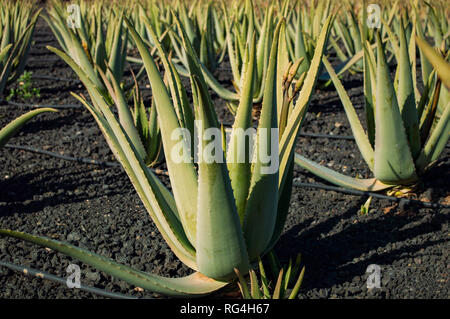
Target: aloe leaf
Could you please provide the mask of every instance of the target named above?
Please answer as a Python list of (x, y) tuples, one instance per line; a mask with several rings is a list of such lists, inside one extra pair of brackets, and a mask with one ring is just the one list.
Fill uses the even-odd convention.
[(305, 271), (305, 267), (303, 267), (297, 280), (296, 283), (289, 296), (288, 299), (295, 299), (299, 292), (301, 285), (303, 281)]
[(353, 133), (355, 140), (362, 155), (365, 161), (371, 170), (373, 170), (374, 164), (374, 153), (373, 149), (365, 132), (359, 120), (357, 113), (346, 92), (340, 81), (334, 71), (331, 65), (328, 61), (326, 57), (324, 57), (323, 62), (339, 95), (341, 101), (343, 105)]
[(288, 168), (286, 171), (286, 177), (283, 184), (279, 186), (278, 197), (278, 201), (277, 214), (276, 218), (275, 225), (272, 237), (265, 251), (262, 255), (265, 255), (265, 253), (273, 249), (273, 248), (278, 241), (283, 231), (288, 213), (292, 190), (293, 178), (294, 162), (293, 158), (294, 152), (292, 152), (291, 157), (289, 161)]
[(438, 75), (441, 79), (445, 86), (450, 90), (450, 63), (446, 62), (444, 58), (441, 56), (430, 46), (422, 39), (420, 37), (416, 37), (417, 44), (434, 68), (435, 68)]
[(12, 46), (12, 43), (7, 45), (0, 51), (0, 62), (2, 66), (4, 60)]
[[(257, 140), (255, 145), (256, 159), (252, 166), (252, 173), (250, 186), (243, 226), (246, 241), (250, 260), (256, 259), (265, 249), (273, 234), (276, 218), (276, 211), (278, 199), (278, 159), (279, 155), (278, 144), (279, 136), (273, 136), (274, 132), (278, 133), (277, 106), (277, 66), (278, 46), (280, 34), (284, 20), (280, 20), (275, 31), (271, 51), (261, 113), (257, 131)], [(264, 156), (269, 157), (268, 161), (262, 158)], [(276, 165), (276, 172), (272, 170)], [(275, 158), (277, 162), (273, 162)]]
[(383, 184), (383, 183), (374, 178), (368, 179), (362, 179), (354, 178), (341, 174), (326, 167), (318, 164), (308, 159), (297, 153), (295, 155), (295, 163), (301, 167), (320, 177), (333, 184), (347, 188), (351, 189), (355, 189), (363, 191), (378, 191), (390, 188), (392, 185)]
[(248, 273), (250, 274), (251, 284), (251, 295), (252, 299), (262, 299), (262, 297), (261, 292), (259, 288), (259, 284), (255, 271), (252, 270)]
[(114, 101), (118, 110), (119, 120), (121, 124), (136, 148), (139, 154), (143, 159), (146, 155), (146, 153), (143, 142), (140, 137), (137, 130), (132, 116), (131, 111), (126, 100), (124, 93), (112, 71), (108, 66), (107, 68), (108, 74), (112, 75), (110, 79), (112, 86), (110, 84), (106, 75), (99, 69), (98, 71), (104, 82), (106, 87)]
[(373, 149), (375, 140), (375, 102), (373, 92), (376, 88), (372, 87), (373, 67), (374, 62), (367, 49), (367, 43), (364, 44), (364, 87), (365, 107), (367, 130), (367, 134), (370, 144)]
[(283, 277), (284, 269), (281, 269), (278, 276), (274, 290), (274, 292), (272, 298), (273, 299), (280, 299), (282, 298), (284, 293), (283, 284)]
[[(251, 158), (252, 140), (248, 141), (246, 137), (246, 133), (251, 126), (252, 122), (252, 102), (254, 86), (254, 79), (256, 74), (255, 65), (255, 35), (251, 43), (249, 59), (246, 63), (245, 73), (243, 74), (244, 84), (239, 105), (237, 108), (237, 113), (231, 134), (230, 141), (227, 153), (227, 160), (230, 177), (237, 208), (241, 223), (243, 222), (246, 203), (250, 185), (251, 171)], [(251, 139), (250, 135), (248, 138)]]
[(99, 255), (81, 248), (59, 241), (29, 234), (5, 229), (0, 229), (0, 234), (20, 239), (45, 247), (52, 249), (79, 260), (87, 264), (116, 278), (123, 280), (128, 283), (154, 292), (177, 297), (189, 297), (206, 295), (223, 287), (229, 283), (226, 282), (216, 281), (197, 272), (185, 277), (179, 278), (168, 278), (139, 271), (128, 266), (118, 263), (111, 259)]
[(251, 295), (246, 281), (244, 277), (241, 272), (237, 269), (234, 269), (235, 272), (238, 279), (238, 285), (240, 289), (243, 299), (251, 299)]
[(379, 33), (377, 31), (377, 77), (376, 106), (375, 123), (376, 125), (374, 174), (377, 179), (384, 183), (393, 184), (409, 183), (417, 180), (415, 168), (403, 122), (387, 64)]
[[(222, 148), (216, 136), (210, 136), (211, 142), (207, 143), (205, 139), (208, 133), (207, 129), (213, 129), (218, 132), (214, 111), (207, 97), (207, 88), (193, 75), (194, 88), (197, 92), (198, 102), (196, 114), (198, 114), (200, 123), (197, 129), (201, 138), (199, 142), (199, 177), (197, 223), (197, 236), (196, 249), (197, 263), (200, 272), (211, 278), (229, 278), (233, 273), (233, 269), (237, 268), (240, 272), (247, 273), (249, 269), (249, 261), (231, 184), (223, 154), (217, 154)], [(207, 150), (211, 146), (215, 147), (214, 152)]]
[(167, 56), (163, 49), (161, 44), (158, 40), (156, 33), (153, 29), (152, 25), (146, 21), (144, 22), (151, 37), (158, 51), (166, 71), (166, 75), (169, 79), (169, 85), (175, 110), (178, 118), (179, 123), (181, 127), (189, 129), (192, 138), (191, 141), (191, 145), (194, 145), (193, 141), (194, 131), (193, 127), (194, 119), (192, 111), (188, 101), (186, 91), (184, 87), (181, 82), (179, 75), (175, 68), (173, 63)]
[(299, 71), (298, 69), (298, 74), (301, 74), (309, 69), (310, 65), (310, 61), (307, 53), (303, 35), (303, 31), (302, 27), (301, 18), (300, 14), (298, 15), (296, 26), (296, 35), (295, 33), (296, 39), (294, 45), (295, 57), (297, 58), (304, 57), (304, 61), (300, 66)]
[[(146, 166), (142, 158), (139, 157), (132, 145), (128, 141), (117, 121), (104, 103), (98, 102), (101, 97), (93, 90), (90, 95), (99, 103), (100, 109), (98, 110), (94, 108), (82, 98), (74, 94), (79, 101), (84, 104), (94, 117), (103, 133), (112, 151), (128, 175), (150, 216), (154, 222), (171, 249), (180, 260), (193, 269), (197, 269), (194, 259), (194, 250), (187, 238), (181, 223), (179, 214), (172, 195), (161, 182)], [(86, 87), (91, 90), (92, 82)], [(104, 116), (99, 112), (103, 112), (106, 116)]]
[[(172, 154), (166, 154), (166, 160), (169, 174), (174, 195), (183, 225), (187, 235), (191, 243), (196, 243), (197, 189), (198, 189), (197, 178), (197, 173), (190, 157), (185, 153), (183, 158), (179, 160)], [(172, 133), (180, 130), (178, 119), (165, 85), (157, 68), (147, 48), (127, 18), (123, 18), (137, 46), (143, 60), (151, 85), (155, 100), (155, 104), (160, 120), (162, 117), (165, 121), (159, 121), (163, 145), (165, 150), (175, 150), (180, 143), (184, 150), (189, 149), (183, 138), (176, 140), (172, 139)]]
[(10, 138), (14, 135), (29, 121), (34, 117), (42, 113), (47, 112), (57, 112), (57, 110), (52, 108), (39, 108), (41, 109), (36, 109), (28, 112), (28, 113), (22, 115), (11, 122), (4, 127), (0, 131), (0, 149), (7, 143)]
[(276, 81), (276, 86), (277, 94), (276, 92), (277, 102), (277, 118), (280, 120), (283, 107), (284, 94), (283, 93), (283, 84), (285, 79), (283, 77), (289, 65), (289, 56), (288, 56), (285, 25), (281, 26), (280, 34), (278, 44), (277, 70)]
[(414, 91), (414, 84), (412, 74), (406, 37), (402, 19), (400, 19), (400, 43), (398, 67), (399, 73), (399, 78), (397, 96), (399, 106), (405, 128), (407, 134), (412, 156), (415, 160), (420, 152), (421, 148), (421, 144), (419, 130), (418, 116), (416, 106), (416, 101)]
[(57, 54), (70, 65), (80, 78), (84, 84), (96, 106), (96, 107), (91, 106), (85, 99), (73, 94), (80, 102), (84, 104), (94, 117), (103, 133), (112, 151), (125, 170), (137, 191), (146, 208), (155, 224), (170, 247), (180, 260), (191, 268), (196, 269), (194, 258), (195, 253), (191, 243), (186, 236), (185, 231), (180, 223), (179, 216), (173, 197), (161, 182), (146, 166), (144, 161), (139, 155), (108, 106), (94, 84), (78, 65), (64, 53), (54, 48), (48, 47), (48, 49)]
[(8, 54), (12, 46), (12, 44), (8, 44), (0, 53), (0, 67), (3, 67), (3, 69), (0, 69), (0, 100), (1, 100), (3, 93), (5, 87), (8, 80), (12, 61), (12, 57), (11, 55), (8, 59)]
[(436, 160), (442, 152), (446, 145), (450, 136), (450, 101), (446, 106), (444, 111), (436, 126), (430, 136), (418, 158), (416, 162), (417, 167), (420, 172), (422, 172), (426, 169), (428, 165)]
[(123, 17), (121, 13), (118, 20), (115, 24), (114, 33), (110, 55), (109, 62), (109, 67), (111, 70), (113, 76), (119, 83), (122, 77), (123, 70), (121, 67), (121, 60), (123, 57), (122, 50), (123, 22)]
[[(335, 71), (335, 73), (339, 76), (343, 74), (348, 70), (351, 68), (363, 58), (364, 54), (364, 50), (361, 50), (358, 52), (350, 58), (347, 59), (343, 62), (336, 66)], [(330, 80), (330, 75), (327, 73), (322, 73), (319, 78), (319, 81), (325, 82)]]
[[(428, 59), (425, 55), (422, 49), (420, 43), (419, 45), (418, 43), (420, 56), (421, 66), (422, 81), (423, 81), (425, 85), (429, 84), (428, 81), (430, 74), (431, 73), (433, 68)], [(418, 44), (417, 38), (418, 37), (423, 39), (424, 37), (423, 29), (422, 29), (420, 21), (417, 21), (416, 26), (416, 33), (417, 31), (416, 41)]]
[(95, 50), (95, 63), (99, 66), (102, 71), (106, 72), (106, 64), (105, 62), (107, 58), (106, 51), (104, 34), (102, 26), (102, 12), (100, 9), (99, 12), (96, 18), (97, 22), (97, 28), (96, 32), (97, 32), (95, 44), (96, 45)]
[(263, 295), (264, 299), (269, 299), (270, 297), (269, 285), (265, 270), (261, 259), (258, 256), (258, 265), (260, 273), (261, 281), (262, 285)]

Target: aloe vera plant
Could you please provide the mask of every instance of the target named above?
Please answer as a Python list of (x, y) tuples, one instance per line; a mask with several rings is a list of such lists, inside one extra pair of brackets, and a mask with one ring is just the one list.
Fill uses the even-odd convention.
[(16, 81), (20, 76), (24, 70), (31, 44), (35, 25), (41, 10), (36, 10), (35, 6), (30, 1), (15, 1), (1, 0), (0, 3), (0, 101), (3, 97), (3, 94), (6, 86)]
[[(366, 111), (367, 135), (360, 123), (353, 105), (327, 59), (324, 57), (324, 63), (338, 92), (358, 147), (363, 157), (375, 177), (368, 179), (356, 179), (341, 174), (319, 165), (298, 154), (295, 160), (298, 165), (337, 185), (364, 190), (382, 190), (393, 186), (414, 184), (438, 158), (447, 143), (450, 133), (450, 101), (447, 89), (441, 85), (441, 79), (435, 76), (435, 70), (430, 73), (431, 80), (424, 79), (425, 89), (420, 96), (415, 79), (416, 59), (414, 31), (410, 36), (409, 47), (404, 26), (400, 19), (399, 34), (399, 43), (392, 43), (398, 64), (394, 81), (391, 79), (381, 38), (380, 32), (376, 32), (377, 50), (377, 58), (369, 48), (369, 43), (365, 43), (364, 70), (364, 90)], [(433, 56), (433, 64), (437, 66), (437, 53), (421, 44), (422, 60), (428, 59)], [(422, 54), (423, 49), (428, 55)], [(423, 43), (419, 38), (417, 43)]]
[[(286, 218), (292, 186), (294, 148), (296, 137), (316, 83), (322, 54), (330, 29), (332, 16), (324, 23), (308, 73), (302, 84), (298, 99), (294, 103), (290, 94), (300, 88), (296, 84), (294, 89), (289, 85), (300, 63), (289, 63), (286, 49), (284, 20), (280, 20), (275, 30), (271, 48), (261, 114), (255, 141), (238, 138), (239, 132), (250, 128), (254, 77), (256, 66), (256, 42), (254, 36), (246, 49), (244, 87), (228, 147), (222, 154), (215, 148), (214, 154), (206, 152), (199, 153), (188, 145), (190, 140), (183, 135), (174, 138), (174, 132), (191, 132), (197, 128), (200, 137), (210, 129), (219, 130), (220, 126), (209, 95), (198, 58), (178, 17), (174, 15), (187, 54), (193, 97), (193, 111), (174, 65), (163, 50), (153, 29), (149, 29), (162, 59), (168, 86), (164, 82), (144, 42), (127, 19), (125, 21), (142, 57), (152, 89), (155, 104), (159, 117), (159, 121), (164, 150), (173, 194), (147, 167), (135, 144), (124, 127), (112, 112), (104, 97), (89, 76), (69, 55), (52, 48), (73, 68), (84, 84), (90, 95), (91, 103), (81, 96), (75, 95), (93, 115), (117, 159), (123, 166), (154, 223), (173, 252), (180, 260), (196, 272), (184, 278), (167, 278), (139, 271), (72, 245), (43, 237), (2, 229), (0, 234), (15, 237), (48, 247), (78, 259), (128, 283), (163, 294), (182, 296), (203, 295), (221, 288), (235, 278), (234, 268), (246, 274), (259, 257), (271, 250), (281, 234)], [(198, 147), (202, 150), (207, 150), (209, 145), (206, 140), (200, 138)], [(166, 155), (186, 149), (181, 157)], [(263, 157), (264, 150), (269, 150), (270, 161)], [(206, 157), (194, 163), (195, 154)], [(252, 143), (256, 155), (251, 156)], [(278, 68), (289, 69), (281, 74)], [(236, 161), (242, 154), (244, 161)], [(218, 154), (219, 160), (210, 160)]]

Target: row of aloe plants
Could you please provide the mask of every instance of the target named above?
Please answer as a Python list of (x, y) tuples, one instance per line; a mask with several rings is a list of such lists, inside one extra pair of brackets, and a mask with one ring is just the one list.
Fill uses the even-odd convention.
[[(176, 256), (196, 273), (184, 278), (166, 278), (142, 272), (74, 246), (46, 238), (9, 230), (0, 230), (1, 234), (19, 238), (60, 251), (130, 283), (160, 293), (178, 296), (203, 295), (221, 288), (238, 276), (250, 272), (253, 284), (256, 280), (251, 269), (273, 248), (281, 234), (288, 211), (295, 163), (334, 183), (347, 187), (371, 190), (381, 190), (394, 186), (414, 183), (439, 156), (449, 137), (448, 65), (445, 61), (448, 36), (442, 18), (432, 6), (435, 18), (424, 27), (419, 17), (423, 9), (417, 2), (411, 4), (414, 14), (411, 19), (405, 14), (395, 15), (397, 3), (383, 9), (382, 29), (369, 31), (359, 22), (357, 9), (346, 7), (346, 24), (335, 17), (342, 12), (330, 2), (322, 2), (312, 10), (293, 1), (279, 2), (262, 7), (249, 0), (242, 5), (217, 4), (199, 1), (189, 7), (177, 0), (172, 8), (150, 2), (147, 6), (135, 3), (127, 8), (98, 2), (94, 6), (80, 1), (82, 27), (73, 29), (67, 26), (67, 15), (63, 4), (55, 1), (44, 17), (52, 29), (62, 49), (48, 47), (72, 68), (86, 87), (91, 99), (73, 94), (93, 115), (116, 158), (123, 166), (156, 226)], [(320, 166), (295, 153), (296, 139), (317, 82), (333, 83), (342, 101), (358, 146), (375, 177), (368, 180), (350, 178)], [(208, 87), (226, 100), (235, 117), (229, 144), (224, 141), (222, 161), (207, 160), (196, 163), (194, 159), (199, 151), (191, 147), (196, 142), (182, 136), (174, 140), (173, 131), (184, 128), (193, 137), (197, 128), (201, 134), (212, 128), (225, 130), (217, 118)], [(338, 77), (346, 70), (363, 73), (367, 128), (365, 132)], [(227, 56), (231, 65), (234, 91), (225, 88), (213, 77), (214, 70)], [(246, 142), (238, 134), (252, 126), (252, 109), (255, 103), (262, 103), (256, 141)], [(172, 192), (151, 172), (150, 167), (163, 159), (164, 154), (171, 182)], [(153, 92), (151, 107), (145, 105), (137, 81), (146, 73)], [(131, 84), (124, 83), (125, 60), (141, 63), (142, 67)], [(419, 46), (424, 91), (420, 93), (416, 79), (416, 42)], [(268, 163), (257, 154), (253, 159), (251, 149), (271, 149), (278, 161)], [(426, 34), (431, 34), (442, 49), (439, 54), (420, 39)], [(333, 47), (343, 64), (333, 67), (326, 56)], [(172, 149), (180, 146), (187, 152), (180, 163), (171, 156)], [(181, 81), (181, 76), (187, 76), (191, 82), (192, 104)], [(390, 76), (387, 62), (394, 59), (398, 64), (393, 81)], [(141, 58), (126, 57), (129, 48), (137, 47)], [(270, 165), (277, 165), (276, 173), (262, 173)], [(341, 54), (338, 41), (343, 42), (348, 55)], [(159, 72), (158, 63), (164, 67), (164, 76)], [(260, 296), (253, 288), (252, 296)], [(199, 149), (207, 146), (202, 140)], [(235, 161), (242, 155), (245, 161)], [(219, 19), (220, 7), (223, 19)], [(204, 125), (197, 127), (198, 120)]]

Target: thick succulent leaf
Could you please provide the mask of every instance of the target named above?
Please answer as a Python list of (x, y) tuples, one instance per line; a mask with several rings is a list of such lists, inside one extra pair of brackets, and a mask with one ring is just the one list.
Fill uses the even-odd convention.
[(375, 122), (376, 126), (374, 174), (377, 179), (387, 184), (399, 184), (410, 183), (417, 180), (415, 168), (403, 122), (392, 81), (390, 75), (379, 33), (377, 31), (377, 81)]
[(286, 176), (285, 180), (283, 184), (279, 186), (280, 188), (278, 192), (278, 200), (277, 215), (274, 229), (272, 237), (269, 244), (266, 249), (266, 251), (261, 255), (263, 255), (272, 249), (278, 241), (284, 229), (285, 224), (287, 216), (288, 215), (293, 183), (294, 160), (293, 157), (296, 152), (292, 152), (291, 158), (289, 161), (288, 168), (286, 172)]
[[(95, 109), (86, 101), (80, 97), (75, 95), (87, 108), (94, 117), (103, 133), (112, 151), (128, 175), (149, 214), (169, 246), (176, 256), (184, 263), (193, 269), (197, 269), (194, 258), (195, 252), (187, 237), (180, 221), (180, 217), (172, 195), (162, 183), (146, 166), (144, 160), (140, 158), (135, 148), (129, 141), (114, 116), (109, 110), (106, 104), (100, 102), (101, 96), (94, 91), (91, 91), (92, 83), (88, 87), (91, 96), (99, 105), (99, 110)], [(102, 111), (106, 116), (101, 115)]]
[(283, 106), (284, 95), (283, 92), (283, 84), (284, 80), (283, 77), (289, 65), (289, 57), (288, 53), (287, 48), (286, 34), (285, 25), (282, 25), (280, 32), (279, 40), (278, 45), (277, 70), (276, 81), (276, 86), (277, 94), (276, 92), (277, 100), (277, 118), (280, 119)]
[(122, 89), (111, 69), (107, 66), (108, 73), (110, 76), (110, 84), (106, 74), (104, 74), (102, 70), (99, 69), (98, 71), (105, 84), (106, 87), (110, 95), (113, 99), (117, 108), (120, 123), (131, 140), (142, 158), (145, 158), (146, 154), (143, 142), (140, 137), (136, 128), (132, 114), (130, 109), (126, 100), (125, 94)]
[(324, 57), (323, 62), (335, 86), (345, 110), (348, 119), (356, 142), (361, 153), (365, 161), (371, 170), (373, 170), (374, 164), (374, 153), (373, 149), (365, 132), (360, 122), (357, 114), (355, 109), (348, 96), (344, 88), (326, 57)]
[(0, 53), (0, 67), (2, 67), (2, 69), (0, 69), (0, 101), (1, 99), (8, 80), (9, 78), (9, 74), (10, 72), (13, 59), (12, 60), (12, 55), (8, 55), (9, 52), (12, 46), (12, 44), (8, 44)]
[[(154, 43), (164, 66), (166, 74), (165, 75), (168, 79), (169, 87), (171, 91), (172, 99), (174, 106), (180, 125), (180, 127), (189, 129), (192, 139), (194, 135), (193, 123), (194, 123), (193, 113), (188, 101), (186, 91), (176, 70), (172, 61), (167, 56), (160, 42), (157, 37), (152, 25), (147, 21), (145, 21), (146, 28)], [(193, 145), (193, 141), (191, 138), (191, 145)]]
[[(428, 83), (429, 85), (428, 81), (430, 74), (431, 73), (433, 68), (428, 59), (424, 53), (423, 50), (419, 44), (419, 51), (420, 55), (421, 67), (422, 80), (426, 86)], [(418, 44), (417, 37), (424, 39), (424, 35), (422, 27), (420, 21), (416, 21), (416, 30), (417, 34), (416, 41)]]
[[(210, 142), (206, 141), (208, 129), (211, 128), (218, 132), (214, 110), (207, 97), (207, 89), (194, 75), (193, 80), (198, 98), (198, 105), (195, 105), (198, 116), (197, 128), (201, 141), (199, 141), (199, 178), (198, 199), (196, 256), (199, 271), (209, 277), (219, 279), (234, 277), (233, 269), (237, 268), (240, 272), (247, 273), (249, 269), (249, 262), (243, 235), (224, 155), (223, 153), (217, 154), (222, 150), (221, 143), (221, 138), (213, 135)], [(213, 151), (208, 149), (211, 145), (215, 147)]]
[(177, 140), (172, 137), (173, 133), (181, 129), (176, 113), (165, 85), (148, 49), (142, 40), (128, 20), (124, 18), (131, 35), (137, 46), (143, 60), (151, 85), (155, 100), (155, 104), (158, 114), (162, 140), (166, 156), (166, 160), (172, 188), (182, 222), (187, 235), (191, 243), (196, 243), (196, 226), (197, 204), (197, 174), (195, 168), (189, 155), (184, 152), (184, 157), (180, 162), (170, 153), (172, 150), (177, 149), (180, 143), (184, 150), (189, 150), (188, 146), (183, 138)]
[(229, 283), (214, 280), (203, 275), (197, 272), (185, 277), (179, 278), (168, 278), (143, 272), (122, 264), (118, 263), (113, 260), (75, 246), (66, 243), (43, 237), (5, 229), (0, 229), (0, 234), (20, 239), (45, 247), (52, 249), (79, 260), (116, 278), (123, 280), (128, 283), (154, 292), (176, 297), (192, 297), (205, 295), (215, 291), (227, 285)]
[(252, 299), (262, 299), (262, 295), (259, 286), (259, 284), (256, 273), (255, 271), (251, 270), (250, 273), (250, 279), (251, 287), (250, 287)]
[[(251, 299), (251, 295), (249, 290), (248, 287), (247, 282), (245, 279), (245, 278), (241, 272), (237, 269), (235, 269), (235, 272), (238, 279), (238, 285), (243, 299)], [(251, 272), (253, 272), (252, 269)]]
[(299, 58), (304, 57), (304, 61), (300, 66), (299, 71), (298, 69), (298, 74), (301, 74), (309, 69), (310, 65), (310, 61), (307, 53), (304, 39), (302, 26), (300, 14), (299, 14), (297, 19), (295, 36), (296, 38), (294, 42), (294, 46), (295, 58)]
[(94, 58), (95, 62), (100, 68), (102, 70), (106, 73), (106, 62), (107, 56), (105, 42), (105, 37), (102, 26), (102, 12), (100, 9), (99, 12), (96, 18), (97, 28), (97, 34), (95, 43)]
[(291, 291), (290, 296), (289, 294), (288, 299), (295, 299), (297, 296), (299, 292), (301, 285), (303, 281), (305, 271), (305, 267), (303, 267), (297, 280), (296, 283)]
[(392, 185), (386, 185), (379, 181), (374, 178), (368, 179), (364, 179), (354, 178), (341, 174), (326, 167), (318, 164), (308, 159), (297, 153), (295, 155), (295, 163), (301, 167), (331, 183), (336, 185), (350, 189), (355, 189), (365, 191), (378, 191), (386, 189), (392, 187)]
[(225, 1), (222, 1), (222, 6), (224, 15), (225, 23), (226, 39), (227, 43), (226, 43), (228, 51), (228, 57), (230, 62), (231, 70), (232, 75), (233, 73), (233, 78), (236, 83), (239, 83), (241, 80), (239, 72), (239, 70), (236, 59), (235, 51), (233, 43), (233, 39), (231, 31), (232, 26), (230, 23), (231, 20), (229, 19), (228, 14), (227, 5), (226, 7)]
[(84, 104), (94, 117), (103, 133), (110, 147), (117, 159), (122, 165), (127, 173), (143, 203), (157, 227), (168, 244), (177, 257), (190, 267), (196, 270), (196, 266), (194, 257), (195, 253), (193, 248), (186, 236), (184, 229), (180, 223), (179, 216), (173, 197), (161, 182), (146, 166), (144, 160), (138, 154), (136, 150), (101, 95), (98, 90), (88, 76), (71, 58), (64, 53), (54, 48), (48, 47), (52, 52), (56, 53), (72, 67), (84, 84), (94, 102), (95, 107), (91, 106), (86, 100), (76, 95), (74, 95), (80, 102)]
[[(363, 58), (364, 54), (364, 50), (361, 50), (358, 52), (350, 58), (345, 60), (345, 61), (336, 66), (335, 71), (335, 73), (339, 76), (343, 74), (348, 70), (351, 68)], [(325, 72), (320, 75), (319, 80), (325, 82), (330, 80), (330, 75)]]
[(6, 60), (7, 55), (12, 46), (12, 43), (7, 45), (0, 51), (0, 65), (2, 66), (4, 65), (3, 61)]
[(251, 43), (249, 58), (246, 62), (245, 72), (243, 73), (244, 84), (232, 132), (231, 133), (229, 146), (227, 152), (227, 161), (230, 178), (236, 204), (241, 223), (243, 222), (245, 211), (246, 203), (250, 185), (251, 169), (251, 150), (254, 142), (246, 138), (244, 134), (251, 128), (252, 120), (252, 102), (256, 71), (255, 46), (255, 35)]
[(11, 122), (4, 127), (0, 131), (0, 150), (4, 146), (11, 137), (15, 134), (29, 121), (34, 117), (42, 113), (47, 112), (57, 112), (57, 110), (52, 108), (39, 108), (41, 109), (36, 109), (28, 112), (28, 113), (22, 115)]
[(438, 159), (439, 155), (441, 154), (447, 143), (449, 139), (450, 135), (450, 101), (446, 107), (438, 123), (431, 134), (422, 151), (416, 162), (417, 168), (419, 172), (423, 172), (427, 167), (431, 163)]
[[(285, 20), (280, 20), (275, 31), (272, 44), (261, 112), (257, 133), (255, 149), (255, 159), (252, 169), (251, 184), (246, 209), (243, 226), (246, 241), (250, 260), (255, 260), (266, 248), (272, 236), (275, 224), (277, 214), (278, 192), (278, 182), (279, 176), (278, 163), (274, 163), (274, 157), (278, 161), (279, 154), (278, 145), (279, 136), (273, 136), (275, 129), (278, 133), (277, 106), (277, 63), (279, 38), (286, 35), (280, 33)], [(262, 156), (264, 155), (269, 157), (269, 162), (266, 163)], [(276, 164), (276, 172), (271, 168)]]
[(397, 98), (406, 132), (407, 134), (412, 156), (415, 160), (420, 152), (421, 147), (418, 118), (414, 88), (413, 75), (411, 69), (411, 63), (410, 61), (405, 32), (403, 25), (402, 19), (400, 19), (400, 43), (398, 67), (399, 74), (399, 78), (397, 94)]
[(122, 12), (118, 18), (118, 22), (114, 23), (114, 34), (111, 49), (109, 56), (109, 67), (112, 71), (112, 75), (119, 83), (121, 79), (123, 74), (122, 61), (123, 57), (122, 51), (124, 43), (122, 42), (126, 42), (127, 36), (123, 40), (122, 38), (124, 34), (123, 29), (123, 17)]
[(450, 64), (422, 39), (420, 37), (416, 37), (417, 44), (434, 68), (435, 68), (438, 75), (441, 79), (445, 86), (450, 90)]
[(374, 147), (375, 139), (375, 100), (373, 92), (377, 88), (372, 86), (373, 68), (374, 61), (367, 50), (367, 41), (364, 46), (364, 87), (365, 107), (366, 119), (367, 131), (367, 135), (371, 146)]

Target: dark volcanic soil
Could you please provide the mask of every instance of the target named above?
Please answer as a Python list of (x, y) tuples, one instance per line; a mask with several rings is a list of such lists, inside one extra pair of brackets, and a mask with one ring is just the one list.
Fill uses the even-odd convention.
[[(289, 214), (284, 233), (276, 247), (277, 254), (283, 262), (300, 252), (307, 270), (299, 298), (450, 298), (449, 269), (449, 209), (427, 209), (413, 205), (398, 205), (386, 200), (373, 199), (369, 215), (360, 216), (359, 211), (366, 198), (317, 189), (294, 187)], [(125, 173), (119, 168), (111, 168), (65, 161), (44, 155), (4, 148), (0, 152), (0, 221), (0, 227), (29, 232), (69, 242), (88, 249), (140, 270), (167, 276), (184, 276), (191, 270), (176, 259), (165, 243), (150, 219)], [(84, 108), (63, 110), (56, 114), (43, 114), (27, 125), (10, 143), (18, 145), (25, 145), (58, 153), (110, 161), (114, 159), (101, 133), (92, 117)], [(56, 252), (14, 239), (0, 237), (0, 260), (28, 266), (65, 277), (68, 264), (75, 263), (82, 268), (82, 283), (111, 291), (152, 298), (153, 294), (139, 291), (132, 286)], [(368, 178), (369, 171), (353, 141), (320, 138), (300, 137), (296, 150), (312, 159), (353, 176), (359, 174)], [(29, 276), (0, 267), (0, 298), (100, 298), (95, 295)], [(347, 120), (334, 88), (316, 90), (303, 132), (343, 135), (351, 135)], [(33, 47), (27, 69), (34, 74), (75, 79), (73, 72), (60, 60), (46, 49), (45, 45), (57, 45), (49, 29), (41, 19), (36, 30)], [(428, 173), (414, 198), (448, 205), (450, 201), (448, 184), (450, 159), (448, 146), (436, 166)], [(69, 92), (85, 93), (83, 87), (76, 81), (44, 80), (36, 77), (33, 84), (41, 89), (41, 98), (26, 102), (40, 104), (78, 104)], [(361, 117), (363, 102), (361, 75), (348, 76), (343, 81), (353, 102), (358, 104)], [(381, 288), (368, 290), (366, 286), (366, 269), (371, 263), (381, 266)], [(2, 104), (0, 108), (0, 127), (24, 112), (23, 108)], [(303, 182), (324, 183), (322, 180), (296, 167), (295, 175)], [(223, 103), (213, 95), (221, 120), (231, 122)]]

